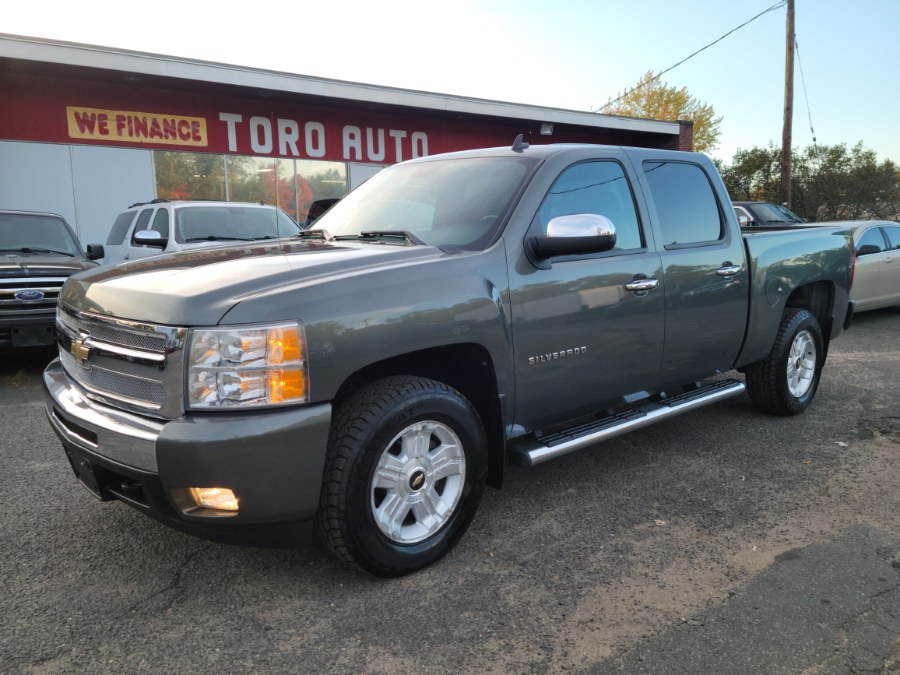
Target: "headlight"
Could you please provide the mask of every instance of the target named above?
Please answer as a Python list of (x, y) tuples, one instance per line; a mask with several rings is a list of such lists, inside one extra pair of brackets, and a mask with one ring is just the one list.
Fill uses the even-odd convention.
[(254, 407), (302, 403), (307, 401), (307, 373), (305, 359), (305, 337), (302, 325), (295, 322), (272, 325), (235, 328), (195, 329), (191, 333), (187, 377), (188, 408), (201, 409), (232, 407)]

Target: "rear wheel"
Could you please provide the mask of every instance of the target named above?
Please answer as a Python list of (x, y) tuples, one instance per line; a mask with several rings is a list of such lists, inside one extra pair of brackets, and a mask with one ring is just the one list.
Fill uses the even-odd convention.
[(824, 353), (822, 332), (816, 319), (807, 309), (789, 308), (785, 312), (771, 352), (767, 358), (746, 368), (746, 376), (748, 392), (755, 406), (765, 412), (787, 416), (798, 414), (807, 408), (815, 395), (821, 374)]
[(486, 476), (486, 439), (479, 417), (469, 402), (457, 391), (436, 381), (413, 377), (392, 377), (369, 385), (339, 406), (333, 421), (318, 519), (318, 528), (327, 548), (340, 558), (378, 576), (399, 576), (419, 569), (439, 559), (457, 542), (469, 525), (479, 504)]

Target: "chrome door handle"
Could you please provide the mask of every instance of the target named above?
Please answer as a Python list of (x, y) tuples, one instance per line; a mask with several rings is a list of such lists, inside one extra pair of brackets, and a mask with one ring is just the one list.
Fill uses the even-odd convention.
[(624, 285), (626, 290), (637, 292), (654, 290), (659, 284), (659, 280), (643, 278), (641, 279), (636, 279)]
[(723, 263), (723, 266), (716, 270), (717, 275), (724, 277), (729, 277), (734, 276), (740, 273), (743, 269), (742, 265), (733, 265), (730, 263)]

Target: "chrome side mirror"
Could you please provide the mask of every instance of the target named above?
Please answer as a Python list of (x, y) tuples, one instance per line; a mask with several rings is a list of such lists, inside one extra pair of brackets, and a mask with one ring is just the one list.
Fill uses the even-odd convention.
[(133, 237), (133, 240), (135, 244), (143, 246), (148, 246), (161, 248), (165, 248), (168, 238), (162, 236), (160, 232), (153, 230), (142, 230), (135, 233)]
[(548, 224), (546, 235), (531, 236), (526, 240), (528, 252), (538, 267), (545, 268), (549, 267), (549, 259), (556, 256), (586, 254), (608, 251), (614, 247), (616, 242), (616, 227), (606, 216), (594, 214), (574, 214), (552, 218)]

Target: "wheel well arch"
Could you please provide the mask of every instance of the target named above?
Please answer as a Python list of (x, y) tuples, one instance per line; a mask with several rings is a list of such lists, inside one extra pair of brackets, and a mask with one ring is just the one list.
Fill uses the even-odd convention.
[(493, 359), (482, 345), (466, 343), (431, 348), (400, 355), (367, 365), (349, 376), (339, 388), (333, 402), (335, 407), (367, 384), (389, 376), (406, 375), (426, 378), (441, 382), (454, 388), (467, 398), (479, 414), (488, 440), (488, 485), (499, 488), (502, 484), (503, 471), (505, 463), (505, 429)]
[(819, 281), (795, 288), (791, 293), (785, 304), (785, 308), (799, 308), (808, 310), (816, 319), (821, 329), (826, 357), (832, 332), (834, 298), (835, 292), (834, 285), (828, 281)]

